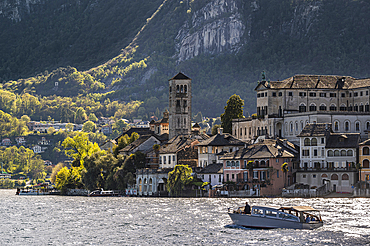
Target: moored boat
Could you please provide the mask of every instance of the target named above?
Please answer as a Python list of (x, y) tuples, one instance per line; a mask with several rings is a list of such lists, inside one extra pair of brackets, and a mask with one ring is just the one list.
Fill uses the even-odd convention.
[(40, 184), (36, 186), (30, 187), (21, 188), (17, 188), (16, 195), (58, 195), (59, 193), (60, 192), (53, 187), (46, 183), (44, 184)]
[(109, 190), (95, 190), (88, 194), (89, 197), (107, 197), (116, 196), (120, 196), (120, 194), (113, 192), (115, 191)]
[(266, 229), (283, 228), (298, 229), (314, 229), (323, 226), (323, 222), (319, 211), (311, 207), (307, 206), (302, 206), (282, 207), (278, 208), (263, 206), (253, 206), (250, 214), (245, 214), (243, 206), (235, 210), (229, 208), (228, 213), (234, 224), (245, 227), (249, 228)]

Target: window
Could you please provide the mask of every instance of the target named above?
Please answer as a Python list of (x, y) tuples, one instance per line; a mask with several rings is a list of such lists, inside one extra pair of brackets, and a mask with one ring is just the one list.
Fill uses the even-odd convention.
[(316, 178), (316, 174), (313, 174), (313, 178)]
[(341, 93), (341, 97), (345, 97), (345, 93)]
[(359, 122), (356, 122), (355, 127), (357, 132), (361, 131), (360, 130), (360, 126)]
[(349, 180), (349, 175), (347, 174), (343, 174), (342, 176), (342, 180)]
[(317, 156), (318, 155), (317, 150), (318, 149), (314, 149), (314, 156)]
[(288, 92), (288, 96), (293, 96), (293, 92)]
[(307, 149), (302, 151), (302, 156), (309, 156), (309, 150)]
[(335, 156), (334, 155), (334, 152), (331, 150), (328, 151), (328, 156), (331, 157)]
[(334, 156), (340, 156), (340, 154), (339, 150), (335, 150), (334, 152)]
[(253, 171), (253, 179), (258, 179), (258, 171)]
[(336, 93), (330, 93), (330, 97), (336, 97)]
[(337, 109), (336, 105), (334, 104), (333, 103), (330, 107), (330, 111), (336, 111)]
[(226, 166), (231, 166), (231, 162), (230, 161), (226, 161)]
[(325, 142), (325, 138), (321, 138), (321, 144), (324, 144)]
[(366, 91), (366, 95), (369, 95), (368, 91)]
[(364, 112), (364, 106), (361, 104), (359, 107), (359, 112)]
[(166, 164), (166, 156), (163, 156), (163, 164)]
[(272, 92), (272, 97), (276, 97), (276, 92)]
[(334, 130), (337, 131), (339, 130), (339, 124), (337, 120), (335, 123), (334, 121)]
[(347, 156), (353, 156), (353, 151), (352, 150), (348, 150), (347, 152)]
[(354, 92), (354, 97), (358, 97), (358, 92)]
[(229, 174), (226, 174), (226, 181), (229, 181)]
[(319, 108), (320, 111), (326, 111), (327, 109), (326, 105), (325, 104), (321, 104)]
[(304, 146), (310, 146), (311, 141), (310, 140), (309, 138), (305, 138), (304, 141)]
[(306, 96), (306, 92), (299, 92), (299, 96), (304, 97)]
[(347, 111), (347, 108), (343, 103), (340, 107), (340, 111)]
[(316, 138), (312, 138), (311, 142), (311, 146), (317, 146), (317, 139)]
[(352, 93), (349, 93), (349, 97), (352, 97)]
[(277, 178), (279, 178), (279, 170), (277, 170)]
[(363, 96), (363, 92), (361, 90), (360, 95), (361, 96)]
[(316, 93), (312, 92), (310, 92), (309, 95), (311, 97), (316, 97)]
[(347, 122), (349, 121), (345, 122), (345, 131), (349, 131), (349, 122)]
[(326, 97), (326, 93), (319, 93), (319, 96), (322, 97)]
[(278, 95), (280, 98), (282, 96), (282, 92), (279, 92)]
[(184, 85), (184, 93), (187, 93), (187, 85)]
[(346, 150), (341, 150), (341, 156), (346, 156), (347, 154), (346, 155)]
[(369, 147), (364, 147), (363, 150), (363, 155), (369, 155), (370, 151), (369, 152)]
[(358, 106), (359, 105), (355, 104), (354, 109), (354, 111), (358, 111)]
[(316, 105), (315, 104), (311, 104), (309, 108), (310, 111), (316, 111)]
[(306, 112), (306, 106), (303, 104), (302, 103), (299, 107), (299, 112)]
[(235, 178), (235, 174), (232, 174), (232, 180), (236, 179)]

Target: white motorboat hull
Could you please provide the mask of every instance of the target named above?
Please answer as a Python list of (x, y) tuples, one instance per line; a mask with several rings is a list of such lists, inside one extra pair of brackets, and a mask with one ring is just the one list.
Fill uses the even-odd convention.
[(314, 229), (322, 226), (323, 224), (322, 222), (312, 221), (308, 223), (295, 221), (291, 221), (278, 218), (273, 218), (257, 216), (249, 214), (228, 213), (234, 224), (245, 227), (249, 228), (264, 229), (287, 228), (294, 229)]

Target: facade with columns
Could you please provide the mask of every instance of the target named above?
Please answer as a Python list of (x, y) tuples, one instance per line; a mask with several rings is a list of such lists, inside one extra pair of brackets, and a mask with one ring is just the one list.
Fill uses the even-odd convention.
[(299, 140), (297, 136), (308, 123), (332, 123), (334, 132), (355, 133), (360, 133), (362, 138), (366, 138), (366, 133), (370, 128), (370, 110), (369, 106), (370, 96), (370, 79), (357, 79), (347, 76), (297, 75), (282, 81), (268, 81), (264, 80), (260, 82), (255, 89), (257, 93), (257, 113), (247, 118), (233, 120), (233, 136), (243, 140), (247, 140), (251, 141), (260, 136), (266, 136), (272, 138), (281, 137), (298, 144)]

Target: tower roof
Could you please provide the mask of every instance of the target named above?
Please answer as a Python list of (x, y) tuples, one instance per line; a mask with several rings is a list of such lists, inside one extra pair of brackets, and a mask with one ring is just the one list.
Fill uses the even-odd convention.
[(182, 73), (180, 72), (171, 79), (169, 80), (189, 80), (191, 79)]

